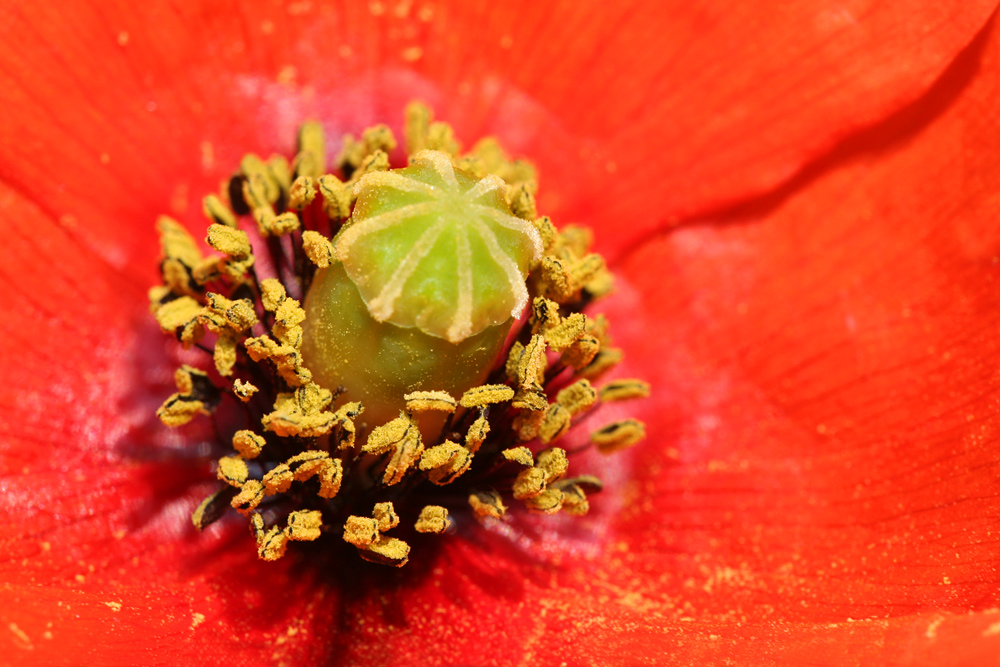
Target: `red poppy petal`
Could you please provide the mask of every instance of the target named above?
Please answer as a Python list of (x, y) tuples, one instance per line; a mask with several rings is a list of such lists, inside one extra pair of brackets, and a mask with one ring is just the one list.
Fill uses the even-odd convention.
[[(899, 4), (802, 1), (789, 3), (679, 3), (660, 21), (639, 14), (628, 17), (629, 28), (613, 44), (631, 60), (598, 64), (586, 87), (575, 87), (563, 111), (578, 136), (600, 137), (602, 127), (613, 127), (611, 138), (595, 146), (590, 196), (577, 197), (565, 213), (582, 218), (592, 214), (607, 220), (608, 234), (599, 237), (606, 253), (615, 254), (645, 232), (712, 213), (725, 205), (774, 188), (849, 135), (884, 118), (917, 99), (974, 36), (997, 6), (995, 2), (944, 5), (915, 2)], [(593, 91), (613, 91), (594, 105)], [(637, 44), (655, 49), (644, 53)]]
[(783, 623), (761, 622), (756, 614), (747, 614), (721, 628), (719, 622), (705, 622), (687, 616), (678, 622), (676, 614), (666, 618), (649, 608), (647, 599), (613, 588), (605, 589), (603, 603), (583, 608), (573, 596), (550, 604), (545, 631), (538, 631), (533, 648), (536, 655), (559, 655), (569, 664), (636, 665), (702, 665), (729, 664), (797, 667), (801, 665), (904, 665), (908, 667), (938, 667), (942, 665), (996, 665), (1000, 638), (1000, 614), (995, 611), (975, 613), (935, 611), (890, 618), (847, 619), (826, 623)]
[[(276, 564), (258, 562), (252, 549), (230, 543), (217, 550), (214, 560), (196, 559), (171, 545), (167, 554), (153, 549), (127, 559), (98, 557), (62, 565), (62, 571), (80, 577), (70, 584), (52, 584), (53, 562), (37, 550), (27, 557), (43, 571), (41, 577), (29, 571), (0, 586), (1, 617), (5, 630), (0, 646), (21, 665), (67, 666), (83, 664), (105, 667), (160, 665), (255, 665), (264, 660), (274, 664), (320, 664), (330, 656), (339, 605), (328, 589), (316, 585), (309, 573), (294, 572), (292, 561)], [(109, 537), (103, 548), (114, 551), (122, 548)]]
[[(580, 106), (592, 98), (527, 65), (544, 59), (525, 50), (497, 65), (498, 50), (453, 37), (485, 21), (478, 9), (438, 13), (424, 31), (406, 32), (414, 24), (368, 7), (305, 15), (233, 4), (230, 11), (183, 8), (137, 15), (129, 4), (112, 10), (26, 6), (11, 20), (0, 71), (6, 113), (0, 120), (0, 135), (8, 147), (0, 162), (12, 242), (4, 248), (0, 271), (5, 298), (25, 320), (3, 324), (4, 340), (16, 343), (21, 372), (3, 371), (3, 404), (17, 419), (4, 423), (3, 468), (22, 472), (3, 478), (5, 498), (18, 506), (8, 534), (26, 536), (4, 561), (3, 620), (15, 649), (42, 664), (66, 645), (88, 651), (57, 659), (121, 665), (122, 652), (166, 662), (191, 662), (204, 645), (205, 659), (239, 663), (273, 650), (298, 663), (326, 653), (334, 635), (322, 632), (337, 602), (323, 597), (304, 615), (307, 631), (291, 632), (286, 623), (311, 596), (310, 583), (286, 576), (286, 562), (268, 571), (293, 585), (232, 606), (247, 587), (221, 585), (227, 572), (264, 573), (247, 550), (218, 548), (218, 558), (207, 557), (219, 543), (175, 536), (193, 502), (198, 468), (180, 464), (161, 475), (164, 464), (146, 464), (118, 445), (152, 443), (158, 457), (172, 445), (145, 421), (158, 399), (129, 395), (146, 380), (162, 391), (167, 372), (157, 364), (148, 380), (129, 374), (147, 368), (135, 360), (150, 339), (143, 335), (142, 290), (150, 280), (156, 249), (150, 221), (164, 206), (178, 215), (196, 216), (197, 193), (211, 188), (245, 150), (289, 149), (294, 126), (303, 116), (321, 113), (332, 128), (352, 129), (396, 114), (404, 100), (417, 95), (432, 98), (469, 138), (478, 124), (497, 128), (536, 155), (540, 132), (563, 124), (557, 136), (577, 140), (601, 119), (601, 103)], [(981, 20), (981, 7), (963, 2), (963, 9), (923, 18), (927, 24), (947, 26), (928, 40), (927, 62), (912, 62), (902, 90), (886, 85), (864, 100), (875, 112), (852, 123), (868, 122), (916, 95)], [(573, 73), (574, 40), (599, 23), (626, 41), (640, 22), (625, 16), (620, 27), (582, 9), (572, 10), (566, 21), (548, 14), (510, 23), (513, 39), (535, 37), (539, 52)], [(528, 604), (550, 588), (535, 582), (492, 606), (475, 597), (472, 606), (499, 628), (490, 644), (506, 655), (521, 655), (546, 641), (525, 634), (555, 597)], [(444, 641), (451, 626), (427, 623), (424, 636), (395, 633), (383, 623), (371, 641), (384, 641), (383, 653), (419, 655), (421, 648)], [(584, 187), (564, 184), (579, 172), (557, 169), (559, 141), (540, 160), (567, 212)], [(361, 26), (343, 39), (357, 60), (350, 73), (330, 62), (340, 25)], [(637, 144), (622, 133), (613, 144), (597, 143), (597, 159), (627, 145), (618, 155), (649, 157), (650, 146)], [(467, 632), (439, 654), (441, 662), (482, 641), (471, 620), (464, 621)], [(600, 128), (620, 126), (635, 110), (620, 105), (605, 113)], [(610, 57), (592, 80), (610, 82), (621, 70)], [(407, 598), (417, 624), (433, 596)], [(106, 535), (126, 529), (120, 546), (109, 547)], [(408, 64), (414, 46), (425, 47), (416, 64)], [(647, 90), (653, 69), (633, 84)], [(503, 119), (488, 116), (502, 98)], [(110, 83), (93, 90), (93, 72)], [(432, 57), (432, 48), (447, 48), (449, 58)], [(661, 111), (635, 119), (640, 129)], [(47, 631), (64, 644), (46, 647)], [(632, 196), (633, 207), (658, 204)], [(909, 17), (923, 17), (922, 9), (906, 7)], [(278, 38), (294, 32), (305, 37), (287, 42)], [(596, 176), (583, 174), (580, 183), (597, 184)], [(186, 562), (197, 562), (197, 569), (177, 571)], [(540, 29), (551, 22), (566, 34)], [(266, 609), (254, 609), (253, 600), (267, 600)], [(877, 61), (898, 62), (881, 51)], [(357, 642), (351, 655), (366, 655)], [(46, 540), (57, 554), (45, 556)], [(67, 586), (51, 588), (53, 577)]]
[[(512, 148), (539, 160), (547, 186), (543, 209), (565, 219), (577, 218), (616, 229), (601, 239), (607, 251), (616, 249), (635, 235), (621, 233), (623, 219), (637, 233), (776, 185), (848, 133), (876, 121), (919, 96), (979, 28), (996, 3), (985, 0), (928, 3), (917, 0), (868, 6), (805, 2), (604, 5), (599, 12), (585, 5), (525, 3), (521, 6), (463, 3), (444, 7), (405, 2), (341, 6), (220, 2), (208, 8), (199, 5), (25, 6), (12, 10), (0, 59), (0, 87), (6, 111), (0, 119), (0, 177), (54, 213), (86, 222), (80, 235), (94, 251), (122, 266), (131, 251), (150, 242), (148, 220), (163, 208), (197, 217), (198, 200), (245, 150), (288, 150), (295, 127), (305, 116), (320, 116), (336, 134), (379, 121), (398, 123), (401, 106), (412, 97), (425, 97), (470, 140), (496, 130)], [(120, 220), (136, 221), (131, 235), (114, 228)]]
[[(634, 512), (627, 512), (618, 527), (626, 552), (605, 557), (594, 580), (610, 580), (659, 617), (632, 628), (625, 636), (674, 653), (674, 662), (698, 664), (712, 635), (737, 662), (756, 655), (794, 665), (814, 651), (811, 664), (843, 664), (844, 656), (881, 656), (889, 664), (933, 664), (945, 654), (947, 664), (995, 664), (997, 647), (995, 517), (1000, 510), (997, 458), (1000, 300), (997, 178), (1000, 173), (1000, 130), (995, 112), (1000, 64), (1000, 37), (995, 25), (961, 58), (923, 102), (865, 135), (864, 141), (832, 156), (785, 198), (764, 198), (725, 221), (680, 229), (638, 250), (623, 267), (626, 278), (614, 308), (621, 342), (657, 390), (646, 411), (655, 436), (637, 452)], [(578, 658), (600, 650), (600, 640), (583, 637)]]

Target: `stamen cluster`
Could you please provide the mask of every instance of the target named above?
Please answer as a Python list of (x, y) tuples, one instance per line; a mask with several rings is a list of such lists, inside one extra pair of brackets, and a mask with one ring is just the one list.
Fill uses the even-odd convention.
[[(483, 521), (503, 521), (508, 511), (504, 497), (521, 502), (532, 512), (584, 514), (590, 509), (586, 494), (602, 488), (592, 475), (568, 477), (570, 453), (553, 445), (600, 403), (645, 397), (650, 388), (639, 380), (615, 380), (595, 389), (592, 382), (620, 361), (622, 352), (612, 345), (604, 316), (588, 317), (580, 311), (610, 290), (613, 282), (600, 255), (589, 252), (590, 232), (572, 225), (560, 231), (535, 209), (535, 171), (527, 162), (509, 160), (494, 139), (486, 139), (462, 154), (449, 126), (433, 122), (429, 109), (415, 103), (407, 108), (406, 141), (408, 154), (440, 162), (439, 172), (454, 177), (453, 167), (478, 180), (468, 199), (499, 191), (516, 219), (486, 213), (506, 226), (528, 225), (538, 244), (527, 285), (520, 286), (531, 305), (530, 315), (484, 383), (456, 396), (432, 386), (405, 394), (400, 416), (378, 425), (364, 421), (365, 399), (344, 401), (345, 387), (320, 387), (301, 357), (306, 311), (300, 306), (316, 271), (339, 262), (338, 252), (361, 252), (363, 234), (334, 235), (348, 224), (366, 177), (402, 188), (421, 188), (391, 174), (389, 156), (397, 146), (392, 133), (385, 125), (365, 130), (359, 139), (348, 136), (332, 170), (327, 172), (325, 142), (318, 123), (302, 126), (296, 158), (246, 156), (221, 193), (204, 198), (204, 210), (211, 223), (205, 241), (217, 254), (205, 257), (192, 236), (176, 220), (160, 219), (163, 284), (150, 290), (151, 307), (161, 328), (187, 347), (197, 346), (213, 356), (213, 372), (182, 365), (175, 375), (177, 390), (157, 411), (167, 426), (181, 426), (199, 415), (212, 415), (233, 451), (216, 462), (221, 488), (199, 505), (192, 518), (202, 530), (231, 508), (248, 517), (261, 559), (281, 558), (290, 541), (313, 541), (330, 534), (353, 546), (368, 560), (399, 566), (409, 559), (409, 542), (388, 532), (444, 533), (453, 525), (452, 513), (462, 510)], [(591, 433), (590, 442), (604, 453), (631, 446), (644, 437), (643, 423), (629, 419), (602, 426)], [(389, 320), (400, 292), (392, 279), (377, 288), (376, 307)], [(473, 325), (463, 301), (441, 337), (449, 339), (466, 333)], [(455, 492), (435, 496), (434, 488), (458, 486), (467, 502), (454, 506)], [(477, 231), (489, 243), (492, 231)]]

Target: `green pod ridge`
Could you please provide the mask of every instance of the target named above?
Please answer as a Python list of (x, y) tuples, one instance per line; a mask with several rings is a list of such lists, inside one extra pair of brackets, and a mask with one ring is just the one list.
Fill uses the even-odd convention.
[[(332, 390), (342, 385), (345, 389), (343, 400), (361, 402), (365, 408), (361, 420), (371, 426), (380, 425), (398, 416), (405, 407), (404, 394), (419, 390), (440, 390), (459, 396), (468, 389), (484, 382), (501, 350), (512, 321), (491, 327), (458, 343), (427, 334), (414, 327), (401, 327), (373, 320), (356, 287), (339, 263), (317, 272), (304, 304), (307, 315), (303, 324), (302, 357), (317, 383)], [(443, 421), (428, 417), (421, 421), (427, 437), (435, 436)]]
[(336, 255), (375, 320), (417, 329), (455, 344), (520, 315), (529, 300), (525, 281), (530, 266), (541, 258), (541, 238), (532, 223), (512, 215), (504, 197), (505, 182), (494, 174), (478, 180), (453, 166), (450, 156), (440, 151), (422, 151), (413, 156), (409, 167), (391, 171), (367, 173), (354, 188), (357, 200), (351, 219), (334, 240)]

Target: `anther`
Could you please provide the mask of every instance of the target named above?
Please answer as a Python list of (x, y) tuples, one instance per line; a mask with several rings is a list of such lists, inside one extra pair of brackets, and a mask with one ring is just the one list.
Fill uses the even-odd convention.
[(249, 473), (246, 463), (242, 458), (236, 457), (222, 457), (218, 463), (218, 470), (217, 475), (220, 480), (234, 487), (239, 488), (247, 481)]
[(650, 390), (649, 384), (643, 381), (635, 379), (622, 379), (613, 381), (607, 383), (601, 387), (599, 392), (601, 400), (607, 402), (629, 400), (639, 398), (645, 398), (649, 396)]
[(500, 384), (493, 385), (484, 385), (470, 389), (464, 393), (460, 401), (461, 406), (467, 408), (482, 407), (492, 404), (510, 401), (514, 396), (514, 391), (506, 385)]
[(428, 411), (438, 411), (448, 413), (454, 412), (458, 404), (454, 398), (446, 392), (438, 391), (417, 391), (404, 395), (407, 411), (416, 413)]
[(220, 398), (218, 391), (206, 373), (185, 365), (176, 371), (174, 377), (178, 392), (170, 396), (158, 410), (157, 415), (163, 423), (169, 426), (179, 426), (187, 423), (199, 414), (204, 415), (210, 414), (217, 404)]
[(232, 442), (233, 446), (243, 459), (253, 459), (259, 456), (266, 443), (263, 437), (249, 430), (240, 430), (234, 434)]
[(591, 434), (591, 440), (602, 453), (611, 453), (631, 446), (642, 440), (645, 436), (645, 427), (642, 422), (632, 419), (628, 419), (609, 424)]
[(245, 403), (250, 400), (255, 393), (259, 391), (258, 387), (251, 383), (240, 379), (235, 379), (233, 385), (233, 392), (241, 401)]
[(311, 230), (304, 231), (302, 237), (303, 248), (306, 255), (318, 268), (326, 268), (335, 260), (333, 244), (321, 234)]
[(501, 519), (506, 515), (507, 508), (503, 502), (501, 496), (494, 490), (473, 492), (468, 498), (468, 502), (476, 517), (480, 519), (490, 518), (497, 519)]
[(435, 505), (428, 505), (422, 509), (415, 525), (416, 531), (422, 533), (435, 533), (439, 534), (444, 532), (450, 527), (451, 523), (448, 510), (444, 507)]

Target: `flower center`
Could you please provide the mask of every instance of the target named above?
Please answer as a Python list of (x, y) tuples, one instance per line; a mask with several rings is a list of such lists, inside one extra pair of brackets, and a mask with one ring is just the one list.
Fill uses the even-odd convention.
[[(613, 285), (601, 256), (589, 252), (590, 233), (574, 226), (557, 231), (548, 218), (536, 215), (534, 167), (510, 158), (489, 138), (461, 154), (449, 126), (433, 122), (428, 108), (414, 103), (407, 108), (406, 141), (410, 166), (391, 170), (389, 158), (397, 143), (386, 126), (371, 127), (358, 139), (348, 136), (334, 168), (327, 174), (324, 135), (316, 122), (303, 125), (295, 159), (246, 157), (222, 194), (205, 198), (208, 245), (220, 254), (206, 257), (181, 224), (161, 218), (163, 284), (149, 293), (159, 326), (187, 347), (197, 346), (214, 356), (211, 372), (184, 365), (176, 374), (177, 390), (157, 412), (167, 426), (181, 426), (200, 414), (211, 415), (232, 453), (217, 460), (220, 489), (197, 507), (192, 522), (202, 530), (231, 508), (249, 517), (261, 559), (282, 557), (290, 541), (343, 540), (368, 560), (401, 567), (419, 533), (442, 533), (468, 520), (506, 521), (512, 500), (533, 512), (585, 514), (588, 493), (601, 489), (598, 478), (588, 475), (569, 476), (570, 454), (554, 444), (599, 403), (648, 396), (648, 385), (638, 380), (615, 380), (595, 389), (591, 382), (619, 362), (622, 353), (611, 345), (604, 316), (588, 317), (581, 311)], [(630, 446), (645, 436), (643, 423), (628, 418), (593, 430), (589, 441), (604, 453)], [(530, 302), (530, 318), (520, 318)]]
[(363, 400), (368, 419), (379, 424), (394, 417), (404, 406), (403, 395), (422, 388), (458, 392), (482, 382), (495, 361), (514, 319), (523, 311), (529, 297), (525, 281), (530, 264), (541, 258), (541, 238), (532, 223), (512, 215), (503, 195), (507, 185), (495, 174), (478, 180), (455, 167), (448, 153), (424, 150), (415, 155), (407, 168), (365, 174), (355, 187), (356, 201), (351, 218), (333, 241), (338, 264), (318, 271), (307, 297), (303, 360), (322, 386), (345, 386), (347, 400)]

